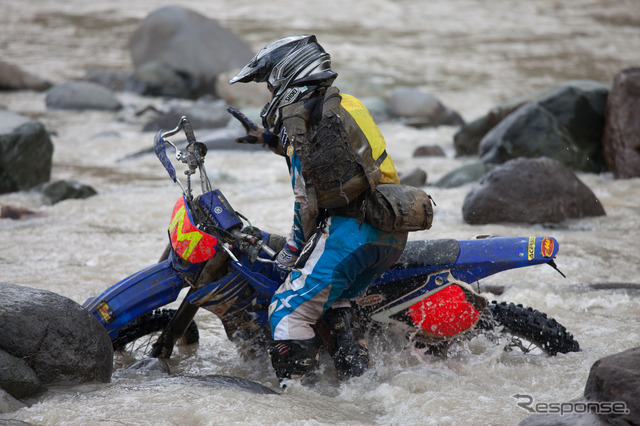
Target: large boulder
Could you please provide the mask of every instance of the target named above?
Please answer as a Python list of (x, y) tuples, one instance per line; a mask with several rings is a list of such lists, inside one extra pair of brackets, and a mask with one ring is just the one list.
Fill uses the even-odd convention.
[(624, 403), (629, 413), (609, 413), (601, 416), (611, 424), (640, 424), (640, 346), (623, 352), (612, 355), (599, 360), (592, 366), (584, 391), (585, 398), (592, 401), (614, 402), (618, 401)]
[(520, 157), (495, 168), (482, 177), (472, 188), (466, 196), (463, 204), (462, 211), (465, 222), (472, 224), (503, 223), (559, 223), (567, 219), (604, 215), (605, 211), (599, 201), (590, 189), (583, 184), (572, 171), (557, 161), (549, 158), (528, 159)]
[(608, 168), (616, 178), (628, 178), (640, 176), (640, 68), (630, 68), (623, 71), (616, 76), (607, 102), (606, 122), (603, 140), (603, 148), (605, 160)]
[(74, 384), (86, 382), (110, 382), (113, 365), (113, 354), (111, 341), (106, 331), (96, 318), (74, 301), (49, 291), (35, 289), (23, 286), (0, 283), (0, 349), (13, 356), (24, 360), (44, 385), (63, 384)]
[(388, 99), (389, 113), (392, 117), (402, 118), (405, 123), (412, 126), (421, 127), (446, 125), (453, 126), (459, 126), (465, 123), (460, 115), (446, 106), (432, 94), (413, 88), (405, 86), (398, 86), (393, 89)]
[(41, 78), (23, 70), (17, 66), (0, 60), (0, 90), (30, 90), (41, 91), (46, 90), (51, 87), (51, 83)]
[(215, 91), (215, 79), (218, 74), (244, 66), (254, 55), (252, 49), (242, 40), (216, 22), (194, 11), (178, 6), (166, 6), (153, 11), (141, 21), (130, 37), (129, 46), (134, 66), (137, 68), (149, 62), (154, 62), (166, 65), (191, 77), (200, 80), (211, 87), (211, 92)]
[(55, 86), (47, 91), (45, 101), (47, 108), (52, 109), (75, 110), (104, 110), (111, 111), (120, 109), (122, 105), (112, 91), (108, 88), (102, 85), (88, 81), (74, 81)]
[(43, 124), (32, 120), (26, 117), (6, 111), (0, 110), (0, 193), (5, 193), (25, 190), (42, 183), (49, 181), (51, 173), (53, 149), (53, 144)]
[(604, 129), (604, 113), (609, 87), (599, 83), (585, 81), (560, 86), (542, 99), (528, 103), (516, 110), (487, 133), (480, 142), (479, 154), (485, 163), (500, 164), (518, 157), (549, 157), (557, 160), (574, 170), (588, 172), (600, 172), (606, 169), (601, 142)]

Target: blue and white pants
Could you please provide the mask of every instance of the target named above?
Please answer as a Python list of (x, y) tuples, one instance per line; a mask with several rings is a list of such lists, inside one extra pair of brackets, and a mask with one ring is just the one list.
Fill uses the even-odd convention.
[(315, 235), (303, 250), (301, 257), (305, 257), (305, 252), (311, 250), (305, 263), (299, 268), (294, 268), (274, 295), (269, 308), (269, 318), (273, 340), (304, 340), (313, 338), (315, 333), (312, 327), (324, 312), (331, 307), (349, 307), (349, 300), (357, 297), (364, 293), (369, 285), (392, 265), (404, 250), (408, 233), (395, 233), (378, 230), (365, 223), (360, 225), (356, 219), (339, 216), (332, 216), (326, 220), (319, 233)]

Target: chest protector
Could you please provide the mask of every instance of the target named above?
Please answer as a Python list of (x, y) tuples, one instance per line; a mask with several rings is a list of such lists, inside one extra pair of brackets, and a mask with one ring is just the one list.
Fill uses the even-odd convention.
[(345, 207), (366, 191), (375, 189), (378, 184), (389, 183), (399, 184), (399, 179), (391, 158), (387, 155), (384, 138), (367, 110), (359, 100), (350, 95), (340, 94), (337, 88), (329, 87), (324, 95), (302, 100), (283, 108), (282, 113), (284, 126), (291, 143), (302, 164), (302, 174), (304, 178), (311, 209), (317, 208), (332, 209)]

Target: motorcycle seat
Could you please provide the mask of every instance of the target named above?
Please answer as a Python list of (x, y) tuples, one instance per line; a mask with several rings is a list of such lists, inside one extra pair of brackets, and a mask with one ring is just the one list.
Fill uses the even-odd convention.
[(404, 251), (400, 257), (390, 269), (402, 269), (429, 266), (454, 265), (460, 253), (460, 247), (457, 240), (453, 239), (437, 239), (435, 240), (426, 240), (408, 241)]

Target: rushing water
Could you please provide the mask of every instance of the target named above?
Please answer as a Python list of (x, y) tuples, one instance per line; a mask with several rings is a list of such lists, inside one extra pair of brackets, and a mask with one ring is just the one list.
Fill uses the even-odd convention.
[[(339, 383), (328, 371), (318, 388), (291, 387), (282, 395), (254, 395), (235, 388), (208, 385), (191, 377), (219, 374), (239, 376), (278, 389), (267, 359), (243, 361), (225, 337), (220, 323), (207, 311), (197, 314), (202, 339), (197, 351), (179, 351), (171, 361), (172, 375), (125, 376), (117, 371), (110, 383), (52, 389), (30, 407), (1, 416), (39, 424), (289, 424), (516, 424), (530, 414), (516, 404), (515, 394), (530, 394), (536, 402), (564, 402), (581, 396), (590, 367), (597, 359), (638, 345), (640, 334), (640, 302), (637, 291), (592, 290), (588, 283), (638, 283), (640, 243), (640, 179), (614, 180), (610, 174), (579, 176), (605, 206), (607, 216), (566, 222), (556, 227), (504, 225), (469, 226), (462, 221), (461, 205), (470, 186), (454, 189), (429, 189), (438, 204), (433, 230), (411, 234), (411, 238), (466, 238), (478, 234), (553, 235), (561, 242), (557, 262), (567, 279), (546, 266), (510, 271), (485, 281), (507, 286), (498, 298), (536, 307), (564, 324), (580, 342), (583, 351), (555, 357), (520, 357), (476, 343), (443, 360), (391, 345), (373, 344), (373, 368), (362, 377)], [(266, 3), (241, 0), (177, 2), (217, 20), (257, 48), (277, 37), (298, 33), (315, 33), (332, 56), (335, 68), (344, 75), (366, 79), (387, 88), (404, 83), (424, 88), (471, 121), (497, 103), (570, 79), (581, 78), (609, 82), (620, 69), (637, 64), (640, 47), (640, 10), (635, 0), (516, 1), (442, 0), (329, 0), (315, 4), (277, 0)], [(39, 119), (56, 135), (52, 179), (76, 180), (94, 187), (100, 194), (86, 200), (69, 200), (49, 207), (33, 192), (0, 195), (0, 203), (33, 208), (38, 214), (22, 221), (0, 220), (0, 281), (51, 290), (80, 303), (128, 275), (157, 260), (165, 242), (169, 212), (179, 193), (152, 155), (119, 162), (125, 156), (151, 146), (152, 134), (140, 133), (140, 122), (116, 119), (115, 113), (46, 111), (43, 93), (0, 93), (0, 103), (12, 111)], [(131, 70), (127, 38), (138, 21), (163, 3), (155, 0), (92, 2), (77, 0), (4, 0), (0, 6), (0, 50), (3, 59), (58, 83), (83, 76), (88, 69)], [(235, 208), (267, 231), (285, 233), (289, 225), (292, 200), (285, 164), (265, 152), (217, 151), (208, 155), (209, 172)], [(454, 158), (451, 127), (418, 130), (386, 122), (381, 127), (398, 170), (405, 171), (418, 167), (427, 171), (431, 182), (467, 160)], [(412, 158), (416, 145), (440, 144), (448, 154), (446, 158)], [(158, 101), (120, 94), (123, 103), (141, 106)]]

